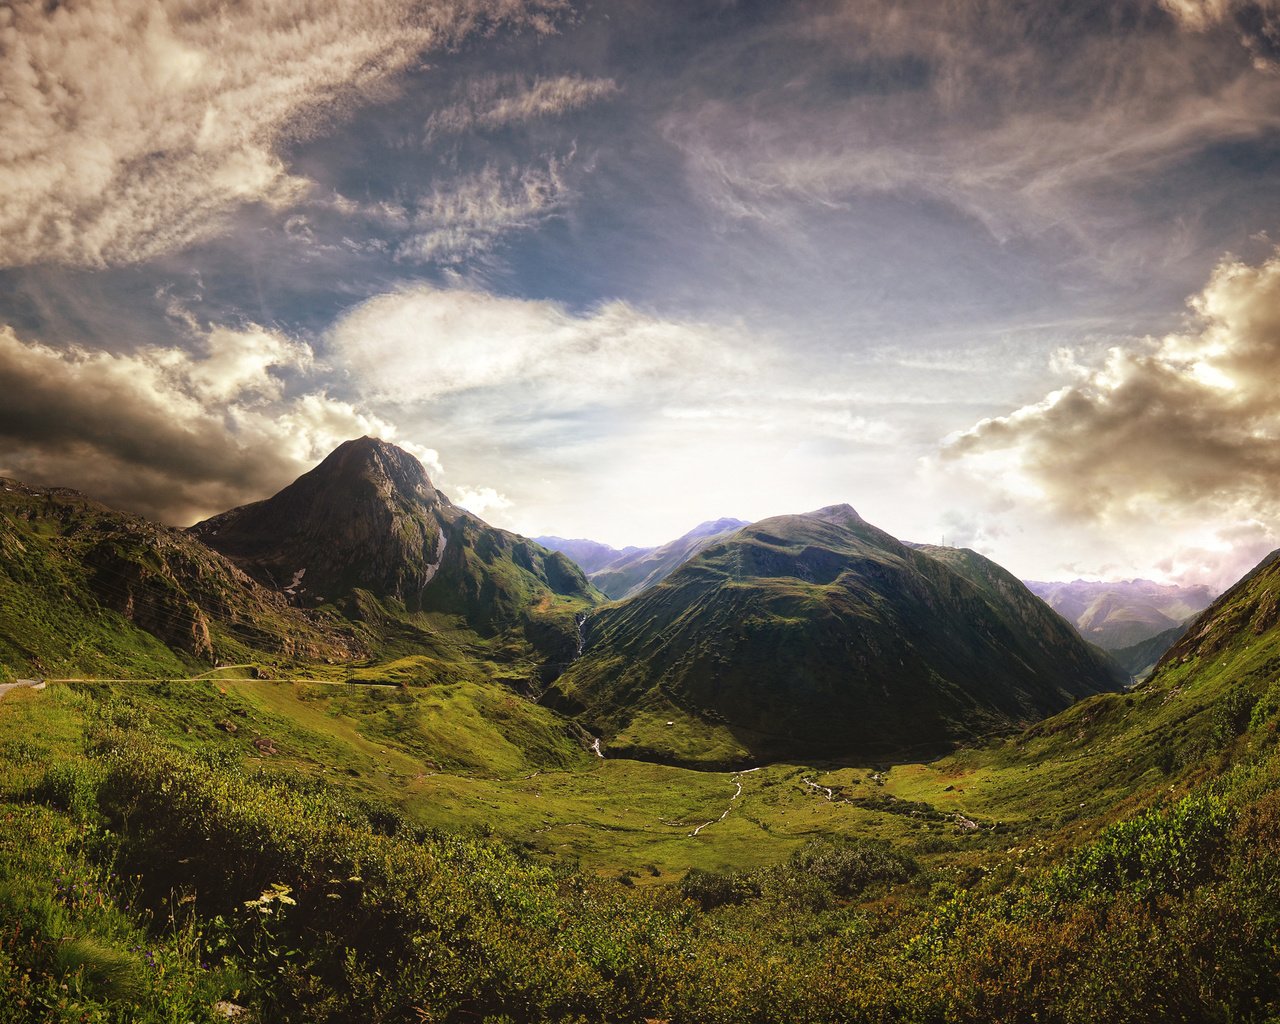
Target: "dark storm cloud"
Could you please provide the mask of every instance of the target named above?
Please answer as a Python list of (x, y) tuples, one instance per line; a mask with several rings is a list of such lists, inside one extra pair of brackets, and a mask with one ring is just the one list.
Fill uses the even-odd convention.
[[(213, 329), (194, 338), (195, 354), (177, 348), (145, 347), (125, 355), (77, 348), (57, 349), (21, 338), (9, 328), (0, 329), (0, 437), (4, 443), (0, 471), (38, 485), (73, 485), (115, 505), (178, 524), (274, 492), (343, 440), (368, 433), (395, 437), (393, 426), (316, 390), (286, 396), (283, 374), (308, 369), (312, 359), (310, 348), (251, 324), (239, 330)], [(425, 461), (434, 464), (434, 452), (418, 451)]]

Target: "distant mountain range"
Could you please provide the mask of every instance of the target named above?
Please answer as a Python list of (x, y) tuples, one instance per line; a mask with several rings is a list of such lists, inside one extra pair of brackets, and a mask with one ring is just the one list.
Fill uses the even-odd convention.
[(651, 552), (653, 548), (630, 546), (620, 549), (596, 541), (585, 539), (568, 539), (555, 536), (541, 536), (533, 539), (538, 543), (550, 550), (558, 551), (564, 554), (572, 560), (589, 575), (598, 571), (618, 560)]
[[(539, 542), (572, 558), (587, 572), (592, 583), (607, 597), (617, 600), (633, 596), (659, 583), (686, 561), (719, 539), (747, 525), (746, 521), (730, 518), (722, 518), (700, 524), (681, 537), (660, 546), (648, 548), (631, 547), (618, 550), (586, 540), (564, 540), (554, 537), (537, 538)], [(610, 552), (614, 557), (602, 561)], [(587, 562), (579, 560), (578, 555), (585, 557)]]
[(604, 734), (607, 749), (626, 755), (696, 764), (727, 764), (799, 755), (895, 757), (1043, 717), (1086, 695), (1120, 687), (1126, 676), (1014, 577), (974, 552), (910, 547), (867, 523), (845, 504), (810, 513), (768, 519), (723, 536), (658, 584), (590, 614), (584, 630), (584, 653), (553, 686), (546, 699)]
[(1098, 582), (1079, 580), (1068, 582), (1049, 582), (1027, 581), (1028, 588), (1075, 625), (1086, 639), (1107, 650), (1116, 651), (1136, 645), (1182, 626), (1209, 606), (1215, 597), (1215, 591), (1203, 585), (1186, 586), (1164, 585), (1140, 579), (1126, 581)]
[(0, 675), (196, 675), (214, 663), (285, 672), (321, 663), (342, 665), (350, 679), (396, 659), (416, 685), (473, 677), (502, 683), (579, 721), (616, 753), (697, 765), (740, 764), (777, 756), (898, 758), (1036, 720), (1083, 696), (1119, 687), (1128, 676), (1003, 568), (970, 551), (905, 544), (865, 522), (847, 504), (750, 524), (734, 519), (714, 520), (659, 548), (617, 551), (591, 542), (548, 539), (596, 566), (590, 578), (566, 554), (487, 524), (438, 492), (417, 460), (392, 444), (365, 437), (343, 444), (317, 466), (272, 497), (219, 514), (185, 531), (164, 528), (69, 492), (4, 482), (0, 509)]

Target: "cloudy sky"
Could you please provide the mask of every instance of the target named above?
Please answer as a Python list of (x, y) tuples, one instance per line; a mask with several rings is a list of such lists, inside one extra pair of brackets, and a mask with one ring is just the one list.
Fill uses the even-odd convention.
[(844, 501), (902, 538), (974, 546), (1026, 578), (1144, 577), (1228, 583), (1280, 540), (1280, 0), (837, 0), (788, 2), (569, 0), (181, 0), (18, 0), (0, 13), (0, 474), (73, 487), (178, 525), (273, 492), (348, 437), (376, 433), (416, 452), (443, 490), (499, 526), (621, 543), (658, 543), (719, 515), (752, 519)]

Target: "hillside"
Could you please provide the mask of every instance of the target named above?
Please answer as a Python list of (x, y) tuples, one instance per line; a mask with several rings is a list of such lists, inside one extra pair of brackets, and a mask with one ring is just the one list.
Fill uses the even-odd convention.
[(585, 626), (585, 652), (547, 696), (604, 736), (606, 749), (615, 753), (685, 763), (730, 763), (781, 757), (898, 758), (1044, 717), (1083, 696), (1118, 687), (1123, 675), (1007, 573), (971, 552), (933, 554), (909, 547), (866, 523), (849, 506), (834, 506), (813, 513), (767, 519), (721, 539), (656, 586), (627, 601), (593, 612)]
[(1164, 585), (1145, 580), (1098, 582), (1091, 581), (1051, 582), (1026, 581), (1026, 586), (1077, 627), (1086, 639), (1107, 650), (1116, 650), (1137, 644), (1179, 626), (1208, 607), (1215, 595), (1211, 589), (1202, 585), (1186, 586)]
[[(1027, 729), (921, 764), (780, 763), (728, 775), (584, 754), (552, 714), (493, 686), (390, 687), (201, 682), (147, 686), (61, 685), (0, 699), (0, 908), (13, 926), (0, 939), (0, 992), (15, 1024), (33, 1007), (60, 1006), (79, 1019), (113, 1019), (142, 1005), (158, 1019), (212, 1022), (237, 1012), (277, 1020), (415, 1020), (426, 1005), (441, 1019), (764, 1022), (847, 1020), (1271, 1021), (1280, 1010), (1280, 830), (1277, 817), (1280, 631), (1267, 596), (1279, 581), (1271, 564), (1224, 598), (1203, 618), (1198, 638), (1134, 692), (1096, 694)], [(915, 554), (959, 566), (971, 596), (1007, 585), (1006, 575), (970, 552)]]
[(1146, 678), (1163, 656), (1184, 634), (1191, 622), (1184, 622), (1135, 644), (1110, 651), (1110, 656), (1136, 679)]
[(746, 521), (730, 518), (722, 518), (700, 524), (681, 537), (653, 549), (641, 549), (622, 556), (602, 568), (591, 573), (591, 581), (610, 599), (619, 600), (636, 595), (658, 584), (688, 560), (720, 539), (747, 525)]
[(367, 655), (366, 640), (357, 628), (332, 616), (292, 608), (284, 597), (256, 583), (232, 563), (186, 534), (104, 506), (71, 490), (34, 488), (7, 478), (0, 482), (0, 674), (48, 675), (187, 674), (219, 662), (306, 662), (346, 660)]
[(454, 504), (434, 488), (420, 462), (396, 446), (368, 437), (344, 443), (315, 468), (270, 498), (220, 514), (191, 528), (191, 535), (227, 556), (248, 574), (303, 608), (331, 604), (348, 617), (371, 625), (389, 639), (398, 636), (400, 653), (435, 644), (440, 625), (429, 618), (438, 614), (486, 639), (506, 635), (513, 643), (530, 645), (549, 674), (571, 658), (577, 646), (575, 614), (600, 600), (597, 593), (572, 561), (527, 539), (492, 527)]
[[(1032, 726), (925, 763), (777, 763), (730, 775), (590, 755), (554, 713), (490, 684), (328, 686), (220, 679), (164, 684), (65, 684), (0, 698), (0, 910), (11, 927), (0, 936), (0, 1018), (19, 1024), (53, 1006), (67, 1019), (125, 1019), (141, 1009), (161, 1020), (418, 1020), (429, 1006), (436, 1020), (767, 1021), (828, 1020), (1271, 1021), (1280, 1010), (1280, 808), (1278, 563), (1270, 560), (1215, 604), (1149, 681), (1129, 693), (1097, 693)], [(935, 597), (1036, 608), (1001, 569), (971, 552), (900, 548), (845, 509), (773, 521), (740, 557), (753, 570), (807, 569), (813, 586), (831, 572), (825, 553), (861, 544), (857, 573), (884, 586), (914, 567)], [(412, 660), (382, 667), (387, 684), (419, 677)], [(17, 550), (6, 520), (4, 551)]]

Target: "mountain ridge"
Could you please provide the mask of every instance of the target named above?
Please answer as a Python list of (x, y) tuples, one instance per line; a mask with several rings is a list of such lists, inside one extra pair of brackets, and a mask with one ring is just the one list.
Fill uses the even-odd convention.
[(729, 517), (704, 521), (680, 537), (653, 548), (639, 549), (631, 554), (626, 554), (590, 574), (591, 582), (611, 599), (620, 600), (637, 594), (659, 583), (683, 564), (718, 539), (750, 524), (745, 521)]
[[(734, 764), (797, 755), (889, 757), (910, 748), (936, 747), (1041, 717), (1091, 693), (1118, 689), (1126, 677), (1009, 573), (973, 552), (963, 552), (964, 572), (864, 521), (849, 505), (836, 505), (805, 514), (768, 518), (720, 538), (651, 589), (593, 612), (586, 622), (584, 653), (553, 686), (548, 697), (606, 736), (606, 747), (623, 754), (690, 764)], [(1049, 638), (1041, 643), (1021, 635), (1033, 624)]]
[(368, 623), (382, 623), (384, 633), (407, 631), (407, 644), (437, 644), (438, 629), (424, 616), (447, 615), (487, 639), (508, 633), (514, 642), (530, 645), (541, 663), (540, 675), (551, 675), (572, 657), (577, 642), (574, 615), (601, 599), (574, 562), (525, 538), (489, 525), (436, 490), (418, 459), (387, 441), (366, 437), (342, 443), (322, 462), (271, 497), (219, 514), (190, 528), (191, 535), (224, 554), (256, 580), (286, 595), (293, 604), (308, 607), (331, 603), (348, 617)]

